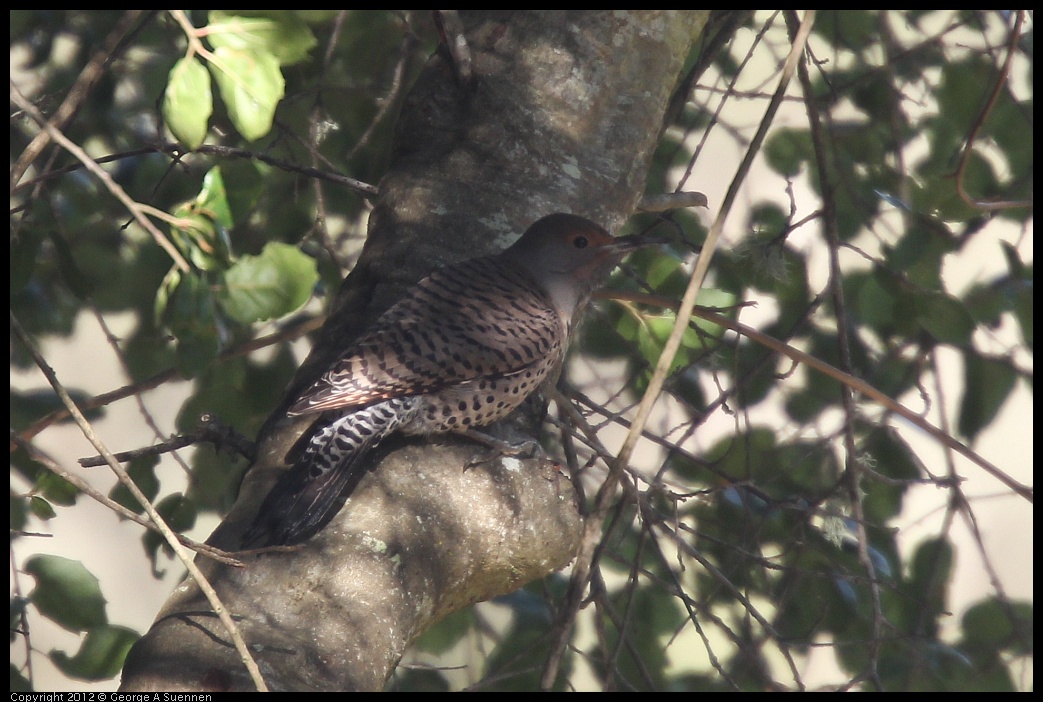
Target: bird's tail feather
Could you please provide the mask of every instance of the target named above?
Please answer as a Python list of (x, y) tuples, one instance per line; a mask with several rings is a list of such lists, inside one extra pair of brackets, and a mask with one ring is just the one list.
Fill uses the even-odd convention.
[(243, 538), (243, 548), (300, 544), (322, 529), (340, 510), (362, 477), (361, 459), (403, 421), (400, 408), (387, 406), (391, 400), (340, 416), (323, 416), (311, 429), (307, 442), (292, 466), (277, 482), (265, 499), (252, 525)]

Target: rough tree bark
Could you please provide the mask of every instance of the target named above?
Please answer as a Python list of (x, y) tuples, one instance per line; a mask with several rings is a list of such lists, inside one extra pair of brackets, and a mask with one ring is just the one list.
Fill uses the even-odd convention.
[[(436, 266), (505, 248), (534, 219), (554, 211), (575, 212), (614, 230), (632, 213), (643, 191), (650, 158), (684, 62), (707, 17), (703, 11), (484, 11), (461, 14), (474, 67), (471, 82), (461, 82), (453, 64), (440, 54), (432, 57), (411, 91), (397, 125), (392, 159), (371, 218), (365, 252), (337, 295), (327, 327), (287, 392), (287, 402), (316, 377), (330, 359), (410, 285)], [(581, 521), (570, 482), (552, 466), (538, 461), (502, 462), (461, 470), (476, 448), (451, 437), (423, 442), (393, 442), (371, 458), (372, 467), (336, 520), (298, 551), (253, 557), (242, 570), (200, 559), (200, 564), (235, 617), (272, 690), (380, 690), (407, 646), (430, 625), (456, 609), (509, 592), (568, 564), (577, 548)], [(165, 604), (153, 626), (127, 658), (122, 690), (253, 689), (223, 629), (195, 584), (186, 580)], [(210, 540), (217, 546), (233, 548), (283, 464), (284, 454), (307, 424), (283, 420), (285, 405), (278, 407), (259, 436), (259, 457), (244, 481), (239, 500)]]

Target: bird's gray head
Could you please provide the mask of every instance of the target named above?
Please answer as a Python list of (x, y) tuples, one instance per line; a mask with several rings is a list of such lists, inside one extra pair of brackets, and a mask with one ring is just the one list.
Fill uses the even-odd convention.
[(563, 319), (568, 322), (576, 308), (586, 301), (590, 294), (604, 283), (612, 270), (630, 251), (661, 241), (636, 237), (613, 238), (605, 229), (587, 219), (573, 214), (555, 213), (544, 217), (532, 224), (517, 242), (500, 255), (509, 263), (526, 271), (547, 294)]

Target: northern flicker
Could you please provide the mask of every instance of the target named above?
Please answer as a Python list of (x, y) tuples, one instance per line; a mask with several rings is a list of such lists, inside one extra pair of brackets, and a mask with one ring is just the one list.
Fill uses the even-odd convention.
[(302, 542), (323, 528), (338, 512), (359, 479), (360, 458), (393, 432), (420, 435), (467, 430), (503, 419), (545, 381), (556, 378), (577, 312), (628, 252), (657, 241), (635, 237), (614, 238), (591, 220), (558, 212), (536, 221), (516, 243), (500, 254), (472, 259), (434, 272), (412, 288), (340, 356), (332, 366), (288, 408), (288, 416), (321, 415), (298, 445), (298, 457), (265, 499), (243, 545), (288, 545)]

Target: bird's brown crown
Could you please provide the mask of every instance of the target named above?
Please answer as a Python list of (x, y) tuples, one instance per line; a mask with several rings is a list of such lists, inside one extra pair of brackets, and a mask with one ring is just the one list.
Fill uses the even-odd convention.
[(593, 290), (601, 286), (613, 268), (630, 252), (650, 242), (631, 237), (614, 238), (604, 228), (585, 218), (567, 213), (555, 213), (542, 218), (530, 226), (518, 241), (500, 255), (511, 265), (517, 266), (526, 271), (548, 296), (563, 319), (567, 322), (576, 308), (582, 304)]

